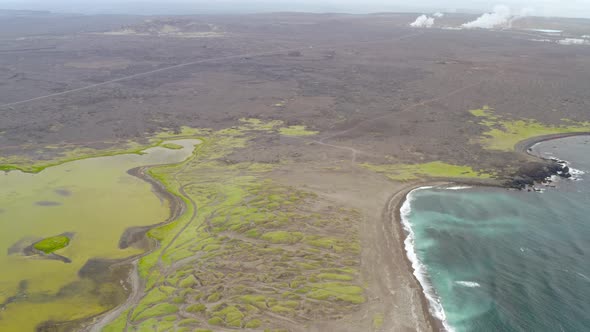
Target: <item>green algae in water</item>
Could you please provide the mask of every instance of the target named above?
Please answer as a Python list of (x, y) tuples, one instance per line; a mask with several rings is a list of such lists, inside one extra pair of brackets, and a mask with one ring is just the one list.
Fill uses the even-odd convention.
[[(127, 170), (141, 166), (181, 162), (191, 155), (198, 140), (188, 140), (173, 141), (184, 149), (173, 150), (160, 147), (146, 149), (142, 155), (130, 154), (79, 160), (48, 168), (38, 174), (33, 174), (16, 171), (0, 174), (0, 228), (0, 251), (6, 253), (20, 239), (45, 239), (67, 231), (77, 234), (66, 247), (59, 249), (60, 254), (73, 260), (69, 265), (57, 260), (34, 259), (18, 254), (0, 255), (0, 265), (2, 269), (0, 276), (0, 303), (7, 303), (0, 312), (0, 331), (33, 331), (37, 325), (47, 320), (60, 321), (80, 319), (108, 310), (111, 306), (94, 293), (97, 289), (91, 281), (79, 278), (78, 271), (92, 258), (120, 259), (141, 253), (137, 248), (119, 249), (118, 244), (121, 236), (128, 227), (149, 225), (163, 222), (169, 215), (168, 202), (162, 201), (152, 192), (150, 184), (128, 174)], [(41, 201), (55, 202), (60, 204), (50, 206), (35, 204)]]
[(46, 254), (52, 253), (57, 250), (62, 249), (68, 246), (70, 242), (70, 238), (64, 235), (60, 235), (58, 236), (50, 237), (42, 240), (34, 244), (34, 248), (43, 252)]

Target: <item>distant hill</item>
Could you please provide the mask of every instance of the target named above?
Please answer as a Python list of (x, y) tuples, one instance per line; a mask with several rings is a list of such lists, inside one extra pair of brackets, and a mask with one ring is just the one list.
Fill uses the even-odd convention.
[(0, 16), (45, 16), (53, 14), (49, 11), (31, 10), (20, 10), (4, 9), (0, 9)]

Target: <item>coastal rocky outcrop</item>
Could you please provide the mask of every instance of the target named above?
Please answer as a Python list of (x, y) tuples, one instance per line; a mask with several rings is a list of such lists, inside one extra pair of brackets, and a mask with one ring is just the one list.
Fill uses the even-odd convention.
[(562, 178), (571, 178), (570, 168), (568, 167), (567, 162), (553, 158), (537, 162), (530, 162), (520, 167), (505, 183), (506, 187), (517, 189), (524, 189), (530, 186), (533, 186), (537, 183), (546, 183), (551, 182), (551, 178), (554, 176), (558, 176)]

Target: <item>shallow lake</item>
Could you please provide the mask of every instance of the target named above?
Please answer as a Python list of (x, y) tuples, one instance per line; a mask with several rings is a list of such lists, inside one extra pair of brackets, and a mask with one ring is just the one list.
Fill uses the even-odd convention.
[[(135, 248), (119, 249), (119, 239), (128, 227), (158, 224), (166, 220), (170, 215), (169, 201), (161, 200), (152, 190), (152, 185), (127, 173), (130, 169), (141, 166), (178, 163), (189, 157), (200, 140), (186, 139), (173, 141), (183, 149), (171, 149), (160, 147), (146, 149), (143, 154), (128, 154), (79, 160), (48, 168), (37, 174), (32, 174), (15, 171), (0, 174), (0, 331), (33, 331), (38, 324), (48, 321), (68, 321), (95, 315), (112, 307), (113, 303), (108, 300), (116, 285), (98, 284), (87, 278), (81, 278), (78, 271), (91, 259), (121, 259), (141, 253), (141, 249)], [(73, 234), (70, 244), (55, 253), (70, 259), (71, 263), (44, 258), (40, 255), (26, 256), (20, 249), (41, 239), (67, 232)]]

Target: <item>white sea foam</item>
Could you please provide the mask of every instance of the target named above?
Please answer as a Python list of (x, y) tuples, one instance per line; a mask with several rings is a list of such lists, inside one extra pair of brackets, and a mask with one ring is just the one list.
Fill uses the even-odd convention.
[(559, 39), (558, 44), (565, 45), (590, 45), (590, 41), (584, 39), (576, 38), (566, 38), (561, 40), (560, 41)]
[(467, 287), (472, 288), (480, 287), (480, 284), (476, 282), (468, 281), (456, 281), (455, 283), (460, 285), (463, 286)]
[(533, 31), (547, 33), (561, 33), (562, 31), (563, 30), (546, 29), (528, 29), (529, 31)]
[(538, 32), (549, 35), (554, 36), (559, 36), (563, 32), (562, 30), (544, 29), (527, 29), (530, 31)]
[(452, 186), (450, 187), (444, 187), (444, 189), (451, 190), (461, 190), (473, 188), (470, 186)]
[(573, 176), (580, 176), (586, 174), (584, 171), (570, 167), (571, 166), (568, 166), (570, 171), (570, 174)]
[(588, 281), (590, 281), (590, 278), (589, 278), (585, 275), (581, 273), (577, 272), (576, 273), (577, 275)]
[(571, 167), (569, 162), (565, 161), (565, 165), (569, 168), (569, 173), (571, 176), (570, 180), (579, 181), (583, 180), (583, 175), (587, 173), (583, 171), (572, 167)]
[(428, 189), (433, 187), (422, 187), (413, 190), (407, 194), (406, 199), (400, 209), (400, 214), (403, 227), (406, 233), (406, 237), (404, 244), (407, 256), (411, 263), (415, 276), (421, 285), (425, 296), (430, 306), (431, 313), (442, 322), (445, 329), (450, 332), (454, 331), (447, 321), (445, 312), (439, 297), (428, 279), (426, 268), (422, 262), (419, 259), (415, 250), (414, 242), (415, 236), (409, 218), (411, 211), (411, 204), (413, 200), (413, 194), (418, 190)]
[(551, 43), (553, 41), (549, 39), (538, 39), (532, 38), (534, 39), (530, 39), (530, 41), (541, 42)]

